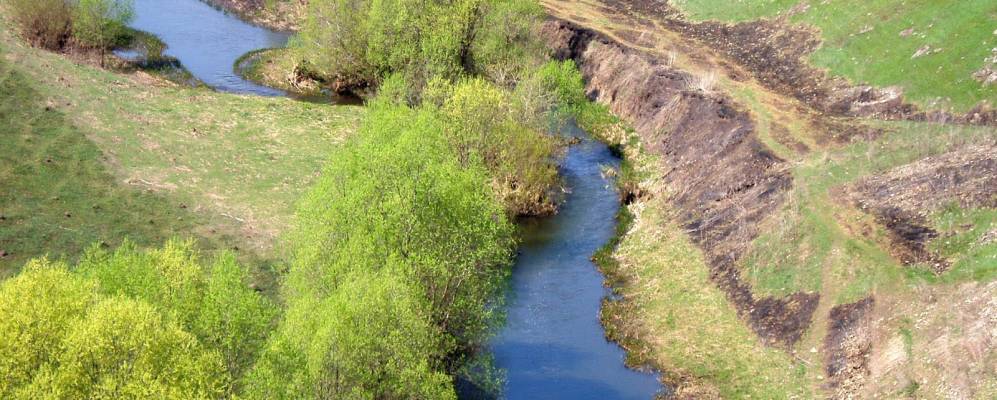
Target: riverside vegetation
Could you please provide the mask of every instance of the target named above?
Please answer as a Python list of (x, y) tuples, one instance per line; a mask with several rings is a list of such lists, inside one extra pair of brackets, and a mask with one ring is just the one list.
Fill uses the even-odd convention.
[[(19, 184), (4, 201), (3, 245), (11, 244), (15, 232), (52, 236), (81, 217), (70, 212), (45, 232), (26, 231), (33, 206), (43, 219), (52, 205), (30, 205), (46, 191), (21, 180), (65, 180), (56, 204), (84, 208), (96, 198), (127, 211), (111, 219), (94, 206), (82, 226), (109, 226), (118, 231), (97, 233), (103, 241), (88, 249), (52, 248), (47, 252), (63, 261), (31, 260), (17, 275), (0, 283), (0, 367), (4, 376), (0, 396), (6, 398), (220, 398), (455, 398), (455, 376), (489, 387), (487, 366), (469, 364), (501, 316), (500, 297), (516, 243), (514, 217), (555, 212), (560, 191), (556, 165), (563, 143), (548, 132), (584, 101), (580, 76), (571, 63), (546, 62), (532, 32), (543, 16), (538, 4), (525, 0), (488, 0), (456, 2), (380, 2), (335, 0), (311, 2), (299, 43), (313, 43), (296, 48), (324, 79), (356, 82), (379, 89), (362, 113), (359, 108), (316, 106), (280, 99), (245, 98), (176, 85), (137, 73), (155, 87), (120, 83), (115, 73), (73, 64), (57, 55), (30, 49), (4, 32), (3, 85), (19, 95), (4, 99), (1, 117), (21, 128), (17, 146), (35, 151), (39, 137), (76, 144), (65, 150), (84, 171), (38, 169), (17, 154), (4, 154), (4, 174)], [(200, 122), (194, 133), (252, 132), (253, 127), (216, 125), (217, 113), (248, 116), (245, 107), (260, 108), (256, 116), (297, 135), (267, 148), (271, 155), (311, 148), (305, 154), (277, 162), (294, 167), (286, 171), (252, 162), (222, 168), (205, 164), (191, 180), (162, 166), (225, 158), (226, 152), (256, 151), (219, 137), (194, 146), (176, 137), (175, 119)], [(2, 15), (24, 40), (60, 52), (77, 40), (102, 53), (118, 44), (115, 40), (87, 41), (81, 33), (87, 24), (75, 9), (90, 3), (57, 1), (47, 5), (68, 11), (67, 25), (52, 31), (34, 29), (43, 18), (24, 17), (53, 9), (22, 2), (4, 4)], [(217, 250), (245, 240), (205, 231), (222, 214), (241, 209), (253, 213), (257, 222), (282, 235), (286, 256), (262, 240), (248, 257)], [(250, 195), (240, 179), (269, 174), (286, 188), (289, 174), (305, 184), (316, 153), (331, 151), (325, 167), (286, 221), (281, 209), (293, 201), (293, 189), (283, 203)], [(127, 21), (127, 3), (105, 2), (97, 15), (103, 33)], [(131, 235), (144, 246), (175, 232), (197, 235), (198, 241), (169, 241), (162, 248), (144, 249), (126, 240), (116, 251), (104, 249)], [(119, 186), (114, 177), (140, 172), (157, 176), (146, 193)], [(63, 87), (33, 83), (43, 77), (21, 67), (32, 65), (72, 80)], [(313, 131), (350, 129), (346, 112), (361, 116), (358, 128), (342, 141)], [(202, 202), (216, 189), (226, 190), (214, 206), (194, 210), (170, 204)], [(60, 100), (65, 117), (29, 98), (39, 95)], [(19, 242), (18, 256), (45, 248), (38, 242)], [(313, 42), (349, 30), (350, 42)], [(74, 246), (95, 236), (79, 235), (63, 239)], [(280, 287), (259, 293), (261, 278)], [(95, 156), (100, 153), (115, 155), (110, 167)], [(259, 267), (261, 258), (289, 267)], [(217, 228), (243, 236), (246, 227)], [(197, 107), (186, 107), (185, 97), (197, 98)], [(163, 136), (141, 138), (149, 128)], [(86, 137), (77, 132), (76, 123), (87, 127)], [(37, 104), (21, 112), (15, 104)]]

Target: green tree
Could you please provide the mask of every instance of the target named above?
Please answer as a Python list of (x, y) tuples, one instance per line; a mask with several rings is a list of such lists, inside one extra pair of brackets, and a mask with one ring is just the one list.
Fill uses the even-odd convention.
[(366, 53), (368, 38), (368, 28), (367, 17), (371, 4), (370, 0), (311, 0), (308, 5), (307, 17), (304, 22), (295, 49), (314, 72), (338, 79), (342, 85), (357, 85), (370, 82), (375, 78), (373, 67), (369, 64)]
[(544, 16), (544, 11), (538, 2), (531, 0), (492, 0), (483, 1), (478, 12), (479, 17), (474, 22), (473, 30), (469, 53), (471, 72), (481, 75), (498, 84), (510, 87), (532, 69), (537, 67), (543, 61), (546, 49), (535, 33)]
[(312, 307), (303, 307), (304, 303), (298, 303), (290, 310), (283, 331), (284, 339), (300, 350), (295, 357), (295, 351), (279, 342), (268, 352), (252, 376), (249, 395), (256, 398), (417, 399), (455, 399), (450, 377), (440, 369), (441, 359), (446, 352), (439, 333), (429, 318), (427, 301), (418, 289), (403, 282), (402, 278), (388, 271), (381, 272), (352, 274), (326, 299), (312, 303)]
[(462, 163), (481, 162), (487, 167), (492, 177), (492, 185), (508, 210), (514, 214), (536, 215), (553, 212), (556, 208), (555, 189), (560, 182), (555, 162), (561, 147), (557, 139), (545, 133), (540, 126), (529, 126), (521, 122), (522, 114), (515, 98), (506, 91), (480, 78), (465, 80), (455, 87), (441, 109), (447, 121), (446, 126), (450, 142)]
[(128, 24), (134, 16), (134, 6), (132, 0), (76, 0), (72, 26), (74, 39), (84, 46), (100, 50), (102, 66), (104, 52), (115, 45), (126, 32)]
[(145, 399), (149, 398), (172, 399), (216, 399), (224, 394), (228, 384), (221, 356), (201, 347), (194, 336), (184, 331), (177, 325), (165, 320), (152, 306), (140, 301), (123, 298), (109, 298), (98, 303), (81, 319), (71, 324), (61, 344), (61, 351), (54, 363), (43, 369), (32, 385), (25, 392), (30, 398), (45, 397), (64, 399)]
[(42, 367), (48, 365), (59, 353), (64, 334), (98, 299), (93, 282), (80, 279), (69, 272), (64, 265), (51, 263), (45, 260), (29, 262), (19, 275), (0, 283), (0, 377), (0, 398), (8, 399), (26, 397), (17, 393), (34, 380)]
[(263, 346), (277, 312), (276, 306), (248, 286), (246, 273), (231, 254), (222, 254), (211, 264), (203, 264), (193, 249), (193, 241), (168, 241), (161, 249), (141, 250), (128, 241), (112, 253), (93, 247), (81, 260), (78, 271), (98, 282), (101, 293), (112, 296), (125, 296), (149, 302), (186, 331), (195, 335), (203, 345), (222, 354), (229, 373), (237, 380), (248, 365), (252, 365), (256, 355)]

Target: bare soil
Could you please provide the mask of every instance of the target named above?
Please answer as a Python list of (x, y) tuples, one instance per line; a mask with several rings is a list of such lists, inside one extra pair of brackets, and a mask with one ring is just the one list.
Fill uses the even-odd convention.
[(978, 207), (997, 208), (997, 146), (985, 146), (964, 147), (938, 156), (926, 158), (862, 180), (850, 189), (850, 196), (856, 206), (874, 215), (879, 223), (889, 230), (893, 255), (906, 264), (926, 262), (932, 264), (936, 272), (943, 272), (948, 266), (947, 262), (927, 250), (927, 243), (939, 235), (926, 222), (927, 216), (945, 204), (954, 202), (965, 208)]
[(581, 68), (590, 98), (609, 106), (613, 113), (631, 122), (650, 151), (661, 156), (667, 166), (662, 175), (670, 187), (682, 189), (670, 195), (669, 201), (681, 212), (680, 221), (693, 240), (706, 254), (714, 283), (722, 289), (759, 336), (772, 345), (790, 347), (799, 340), (809, 326), (818, 301), (818, 294), (799, 293), (783, 298), (757, 298), (741, 277), (736, 265), (750, 243), (758, 234), (759, 223), (779, 208), (793, 183), (785, 162), (758, 140), (751, 117), (728, 97), (694, 88), (696, 77), (671, 67), (653, 55), (620, 46), (599, 33), (559, 20), (550, 20), (543, 28), (543, 34), (556, 56), (573, 59)]
[(828, 115), (857, 116), (874, 116), (883, 118), (990, 125), (997, 125), (997, 109), (982, 104), (964, 114), (954, 114), (942, 111), (922, 110), (904, 101), (902, 90), (896, 87), (878, 88), (867, 85), (855, 85), (842, 78), (830, 77), (825, 71), (809, 65), (805, 59), (821, 45), (818, 35), (811, 29), (801, 25), (792, 25), (785, 16), (773, 19), (763, 19), (733, 24), (715, 21), (692, 22), (666, 1), (650, 0), (627, 1), (605, 0), (611, 7), (611, 12), (638, 15), (642, 18), (654, 18), (668, 29), (699, 40), (745, 67), (766, 87), (787, 94)]
[(830, 312), (831, 325), (824, 340), (825, 370), (828, 380), (824, 387), (829, 390), (831, 398), (853, 398), (855, 393), (863, 386), (869, 374), (869, 362), (870, 352), (872, 348), (871, 319), (874, 301), (871, 296), (856, 302), (834, 306)]

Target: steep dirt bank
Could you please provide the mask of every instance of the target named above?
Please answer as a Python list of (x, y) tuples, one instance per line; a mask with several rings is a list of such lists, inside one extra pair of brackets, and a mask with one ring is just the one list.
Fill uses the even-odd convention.
[(307, 0), (292, 0), (271, 2), (264, 0), (201, 0), (211, 5), (232, 12), (251, 23), (279, 31), (297, 31), (303, 15)]
[(757, 334), (772, 344), (789, 347), (798, 341), (809, 325), (818, 301), (817, 294), (797, 293), (785, 298), (757, 297), (742, 279), (736, 265), (750, 243), (758, 234), (759, 223), (781, 206), (793, 181), (784, 162), (758, 140), (754, 124), (747, 112), (727, 97), (696, 84), (699, 78), (669, 66), (650, 55), (619, 46), (600, 34), (563, 21), (551, 20), (543, 28), (543, 34), (557, 57), (573, 59), (581, 68), (590, 97), (609, 106), (613, 113), (631, 122), (650, 151), (661, 156), (666, 166), (663, 176), (670, 187), (682, 189), (670, 194), (670, 202), (681, 212), (680, 219), (685, 230), (706, 255), (711, 269), (711, 278), (727, 295)]
[(956, 114), (935, 110), (922, 110), (904, 100), (902, 88), (897, 87), (878, 88), (868, 85), (856, 85), (842, 78), (830, 76), (826, 72), (809, 64), (806, 59), (821, 44), (818, 34), (808, 27), (790, 24), (786, 16), (775, 19), (764, 19), (733, 24), (714, 21), (694, 22), (687, 19), (667, 1), (646, 0), (632, 1), (606, 0), (610, 12), (639, 14), (641, 19), (652, 18), (668, 29), (699, 40), (745, 67), (766, 87), (792, 96), (823, 113), (845, 116), (874, 116), (883, 118), (990, 125), (997, 125), (997, 110), (990, 106), (980, 105), (964, 114)]
[(928, 242), (940, 235), (925, 222), (929, 214), (946, 204), (953, 203), (965, 208), (985, 207), (997, 208), (997, 146), (971, 146), (952, 151), (936, 157), (929, 157), (882, 174), (866, 178), (852, 189), (851, 197), (857, 206), (871, 213), (890, 232), (891, 252), (906, 265), (924, 262), (932, 264), (936, 273), (942, 273), (948, 266), (948, 262), (927, 249)]

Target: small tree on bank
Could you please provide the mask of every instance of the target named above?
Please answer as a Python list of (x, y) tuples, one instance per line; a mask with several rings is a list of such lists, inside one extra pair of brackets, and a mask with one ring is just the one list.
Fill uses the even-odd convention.
[(100, 50), (101, 54), (101, 65), (103, 66), (105, 52), (109, 48), (113, 47), (119, 39), (126, 33), (127, 27), (134, 17), (134, 7), (133, 0), (78, 0), (74, 11), (72, 27), (74, 39), (83, 46)]

